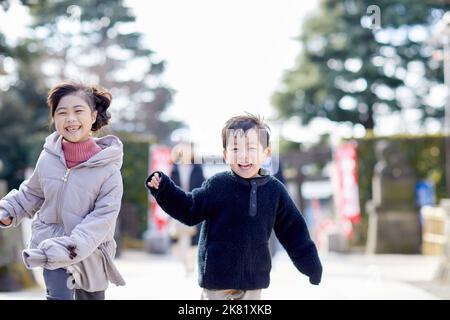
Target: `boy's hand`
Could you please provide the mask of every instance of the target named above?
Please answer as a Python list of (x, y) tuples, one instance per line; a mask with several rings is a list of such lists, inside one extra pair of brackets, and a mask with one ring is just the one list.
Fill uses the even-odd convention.
[(317, 272), (309, 277), (309, 280), (311, 284), (315, 285), (319, 285), (320, 281), (321, 283), (322, 272), (320, 271), (321, 272)]
[(155, 173), (150, 181), (149, 183), (148, 181), (148, 186), (153, 188), (158, 189), (159, 187), (160, 182), (162, 178), (160, 177), (158, 173)]

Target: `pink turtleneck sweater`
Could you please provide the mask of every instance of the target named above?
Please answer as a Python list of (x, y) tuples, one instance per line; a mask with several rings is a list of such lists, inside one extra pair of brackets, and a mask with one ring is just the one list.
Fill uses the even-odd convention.
[(62, 139), (62, 147), (66, 161), (67, 166), (69, 169), (81, 163), (86, 161), (96, 154), (102, 150), (95, 142), (91, 137), (87, 140), (82, 142), (73, 143)]

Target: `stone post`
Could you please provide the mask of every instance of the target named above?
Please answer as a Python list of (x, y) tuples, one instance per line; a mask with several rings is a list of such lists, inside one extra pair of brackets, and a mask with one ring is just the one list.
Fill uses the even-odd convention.
[(368, 239), (366, 249), (367, 253), (390, 253), (413, 254), (421, 252), (421, 230), (419, 209), (416, 205), (415, 196), (415, 187), (416, 179), (415, 174), (399, 147), (398, 143), (384, 140), (378, 142), (376, 146), (376, 154), (378, 162), (375, 166), (374, 174), (372, 182), (372, 200), (365, 205), (369, 216)]

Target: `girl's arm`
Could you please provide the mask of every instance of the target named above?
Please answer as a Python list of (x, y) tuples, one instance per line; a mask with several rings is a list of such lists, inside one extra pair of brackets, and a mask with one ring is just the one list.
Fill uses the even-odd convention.
[(72, 231), (70, 236), (58, 237), (45, 240), (40, 243), (36, 249), (32, 249), (24, 250), (23, 256), (26, 266), (30, 268), (41, 266), (48, 269), (55, 269), (71, 265), (83, 260), (93, 253), (111, 232), (114, 232), (116, 222), (120, 209), (123, 190), (122, 178), (118, 170), (113, 175), (104, 182), (102, 186), (93, 210)]
[(205, 220), (208, 212), (208, 197), (211, 193), (210, 181), (206, 181), (201, 188), (196, 188), (190, 192), (185, 192), (174, 183), (168, 176), (161, 172), (158, 171), (151, 174), (146, 181), (146, 186), (164, 211), (174, 218), (189, 226), (193, 226)]
[(293, 202), (284, 186), (279, 202), (274, 228), (275, 233), (280, 242), (286, 250), (297, 269), (302, 273), (309, 277), (311, 283), (316, 285), (320, 283), (322, 272), (322, 267), (316, 247), (310, 236), (306, 223), (302, 215)]
[(0, 219), (6, 221), (11, 220), (10, 224), (1, 223), (0, 227), (18, 226), (23, 219), (24, 218), (32, 218), (42, 205), (44, 200), (44, 195), (40, 184), (38, 170), (39, 166), (39, 162), (42, 157), (43, 153), (41, 153), (35, 169), (30, 178), (26, 180), (20, 185), (19, 190), (11, 190), (4, 198), (0, 200)]

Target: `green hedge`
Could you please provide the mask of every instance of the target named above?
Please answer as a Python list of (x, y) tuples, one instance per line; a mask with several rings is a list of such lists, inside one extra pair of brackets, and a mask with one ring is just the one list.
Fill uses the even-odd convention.
[(124, 145), (124, 160), (122, 168), (122, 174), (124, 186), (124, 192), (123, 196), (121, 217), (120, 221), (122, 225), (121, 230), (128, 237), (140, 239), (147, 226), (148, 200), (148, 192), (144, 185), (145, 180), (148, 175), (149, 151), (150, 141), (140, 136), (132, 135), (118, 134)]

